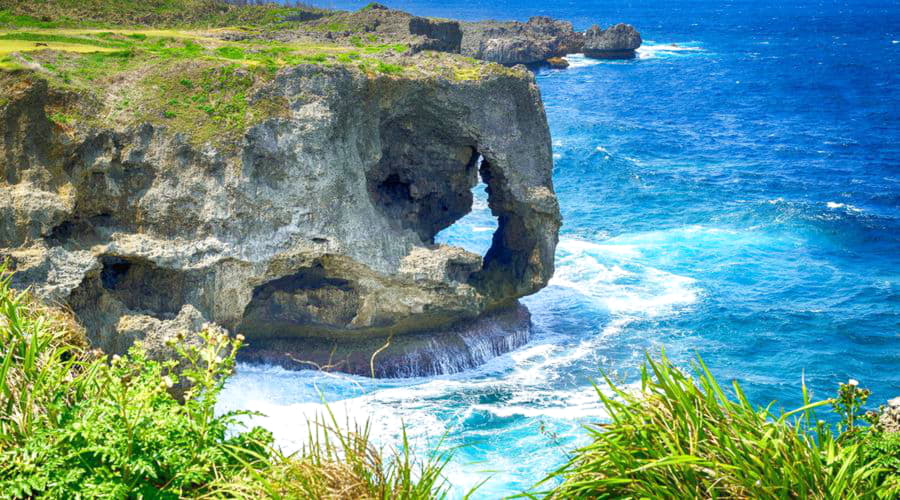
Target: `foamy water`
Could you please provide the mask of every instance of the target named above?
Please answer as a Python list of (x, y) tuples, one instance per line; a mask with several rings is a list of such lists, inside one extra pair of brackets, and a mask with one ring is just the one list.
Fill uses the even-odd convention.
[[(802, 405), (801, 375), (816, 398), (831, 397), (838, 381), (854, 377), (873, 390), (873, 405), (900, 393), (900, 339), (896, 333), (900, 318), (900, 218), (898, 189), (900, 83), (896, 28), (900, 5), (883, 1), (875, 11), (861, 4), (850, 10), (822, 2), (692, 2), (690, 7), (621, 0), (549, 4), (532, 0), (497, 5), (446, 0), (411, 0), (402, 5), (417, 14), (470, 19), (528, 17), (540, 12), (585, 23), (622, 20), (635, 24), (647, 40), (634, 61), (600, 61), (573, 54), (568, 71), (540, 70), (537, 75), (553, 137), (554, 182), (564, 217), (555, 276), (549, 287), (523, 301), (531, 309), (535, 330), (528, 345), (464, 373), (427, 379), (377, 380), (241, 366), (226, 389), (220, 409), (258, 409), (269, 416), (253, 419), (275, 430), (278, 443), (290, 449), (302, 445), (309, 416), (324, 411), (323, 398), (341, 421), (370, 421), (378, 444), (397, 445), (399, 429), (405, 424), (417, 450), (426, 450), (446, 434), (445, 447), (457, 449), (446, 474), (455, 487), (451, 498), (460, 498), (467, 488), (489, 478), (473, 498), (493, 499), (521, 492), (568, 459), (567, 451), (585, 442), (583, 426), (606, 418), (590, 386), (604, 371), (627, 385), (633, 382), (646, 351), (657, 355), (662, 347), (681, 366), (700, 353), (722, 382), (740, 381), (751, 401), (790, 409)], [(439, 242), (460, 245), (482, 254), (490, 247), (494, 224), (483, 189), (476, 189), (474, 211), (438, 237)]]

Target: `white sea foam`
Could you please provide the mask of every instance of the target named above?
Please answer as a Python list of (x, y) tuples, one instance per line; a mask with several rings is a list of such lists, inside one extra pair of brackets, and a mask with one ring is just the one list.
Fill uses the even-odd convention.
[[(639, 59), (647, 59), (670, 56), (677, 55), (685, 55), (690, 53), (703, 52), (702, 48), (691, 45), (684, 45), (672, 43), (670, 44), (662, 44), (651, 42), (646, 42), (636, 50), (637, 55)], [(687, 42), (691, 44), (696, 42)]]
[(848, 204), (830, 201), (826, 203), (827, 208), (832, 209), (844, 209), (850, 212), (862, 212), (862, 210), (852, 205)]
[(693, 304), (698, 296), (694, 279), (660, 270), (640, 263), (641, 249), (634, 245), (609, 243), (600, 244), (574, 239), (564, 238), (559, 242), (557, 270), (550, 284), (572, 289), (583, 295), (592, 299), (613, 314), (656, 316), (671, 312), (674, 307)]
[[(277, 444), (289, 452), (301, 449), (308, 439), (309, 421), (331, 413), (341, 427), (369, 424), (371, 437), (377, 446), (395, 446), (404, 427), (414, 449), (421, 451), (432, 449), (445, 434), (455, 440), (457, 426), (466, 425), (466, 441), (501, 438), (493, 431), (465, 424), (486, 418), (523, 420), (522, 425), (531, 426), (546, 421), (599, 421), (607, 416), (592, 387), (572, 384), (565, 376), (573, 365), (591, 369), (606, 365), (604, 346), (610, 337), (621, 335), (633, 321), (677, 311), (679, 307), (697, 301), (698, 289), (695, 280), (659, 269), (654, 265), (655, 252), (669, 240), (693, 233), (690, 228), (676, 233), (650, 233), (607, 239), (603, 243), (563, 237), (558, 246), (557, 273), (551, 284), (571, 290), (609, 309), (610, 317), (591, 330), (577, 334), (543, 330), (540, 317), (535, 318), (537, 333), (530, 345), (492, 360), (479, 368), (447, 376), (386, 381), (375, 381), (353, 376), (308, 372), (292, 372), (277, 368), (240, 366), (221, 396), (218, 410), (252, 409), (266, 415), (247, 418), (249, 424), (263, 426), (273, 432)], [(473, 466), (454, 461), (445, 472), (457, 487), (473, 486), (488, 475), (473, 472)], [(493, 468), (508, 458), (502, 454), (490, 453)], [(703, 234), (717, 234), (712, 229), (695, 229)], [(502, 470), (513, 470), (517, 464), (512, 461)], [(536, 433), (529, 433), (535, 439), (547, 439)]]
[(602, 63), (605, 61), (598, 59), (590, 58), (581, 53), (577, 54), (570, 54), (564, 58), (570, 63), (568, 69), (575, 69), (585, 67), (594, 66)]

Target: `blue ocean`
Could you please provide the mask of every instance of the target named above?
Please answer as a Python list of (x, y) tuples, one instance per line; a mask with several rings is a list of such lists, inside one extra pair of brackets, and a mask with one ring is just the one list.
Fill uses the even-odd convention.
[[(599, 61), (573, 55), (567, 70), (540, 69), (537, 74), (552, 133), (555, 159), (554, 180), (564, 219), (556, 260), (558, 269), (549, 287), (523, 301), (532, 311), (535, 330), (531, 343), (478, 369), (456, 375), (406, 380), (378, 380), (241, 365), (224, 393), (221, 409), (251, 409), (267, 415), (253, 420), (269, 428), (286, 450), (303, 445), (307, 418), (323, 411), (324, 399), (340, 421), (368, 421), (379, 444), (397, 446), (403, 425), (417, 450), (458, 448), (446, 473), (456, 498), (485, 480), (472, 498), (496, 498), (527, 490), (585, 440), (582, 426), (605, 418), (593, 385), (604, 371), (625, 385), (635, 382), (645, 353), (665, 353), (686, 368), (698, 353), (722, 381), (738, 380), (755, 403), (789, 409), (800, 406), (803, 379), (816, 399), (828, 397), (851, 376), (873, 391), (873, 405), (900, 394), (900, 2), (885, 0), (686, 0), (534, 1), (396, 0), (387, 4), (420, 15), (466, 19), (519, 19), (541, 14), (572, 21), (577, 29), (626, 21), (638, 27), (646, 41), (634, 61)], [(471, 214), (440, 235), (440, 240), (484, 253), (496, 225), (480, 188)], [(356, 10), (366, 1), (320, 1), (319, 6)]]

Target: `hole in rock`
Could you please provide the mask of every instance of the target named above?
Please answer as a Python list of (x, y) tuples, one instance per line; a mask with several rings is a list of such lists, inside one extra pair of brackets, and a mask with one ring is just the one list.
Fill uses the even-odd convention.
[[(471, 210), (467, 214), (439, 233), (435, 237), (435, 242), (460, 247), (471, 252), (484, 256), (492, 245), (494, 235), (499, 226), (497, 217), (493, 215), (489, 206), (489, 199), (488, 188), (483, 176), (479, 176), (480, 181), (471, 191), (473, 200)], [(483, 157), (479, 156), (477, 163), (479, 170), (483, 165)]]
[[(385, 148), (379, 161), (367, 174), (368, 191), (374, 206), (384, 214), (391, 223), (416, 232), (423, 243), (432, 244), (437, 234), (468, 213), (472, 204), (471, 188), (477, 183), (480, 153), (473, 146), (451, 142), (429, 142), (423, 139), (420, 144), (406, 135), (410, 132), (401, 132), (394, 130), (393, 126), (387, 126), (389, 138), (382, 138)], [(393, 135), (403, 135), (405, 140), (397, 140)]]
[(150, 313), (154, 315), (176, 315), (186, 302), (184, 292), (192, 288), (188, 283), (188, 279), (183, 272), (159, 267), (145, 260), (107, 256), (102, 258), (102, 269), (100, 273), (100, 285), (104, 291), (118, 300), (130, 310)]
[(308, 333), (318, 329), (325, 330), (346, 328), (356, 316), (360, 305), (359, 294), (351, 281), (342, 278), (331, 276), (320, 262), (292, 274), (266, 283), (257, 287), (253, 292), (251, 302), (246, 306), (239, 330), (248, 333), (260, 335), (288, 334), (294, 328)]

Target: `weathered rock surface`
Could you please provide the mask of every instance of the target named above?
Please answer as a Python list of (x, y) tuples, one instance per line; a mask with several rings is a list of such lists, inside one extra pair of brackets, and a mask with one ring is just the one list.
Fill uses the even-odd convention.
[(548, 17), (538, 16), (529, 19), (528, 23), (490, 21), (461, 23), (463, 33), (461, 53), (474, 58), (508, 65), (517, 64), (530, 64), (544, 61), (553, 57), (561, 57), (571, 53), (580, 52), (583, 45), (582, 35), (574, 31), (571, 23), (552, 19)]
[(528, 342), (531, 330), (530, 314), (523, 305), (514, 306), (485, 314), (475, 322), (459, 324), (435, 332), (417, 333), (385, 338), (368, 338), (338, 342), (326, 339), (309, 339), (300, 344), (289, 339), (277, 338), (256, 340), (244, 349), (242, 356), (244, 361), (278, 365), (289, 369), (306, 367), (324, 371), (337, 371), (365, 376), (374, 376), (378, 378), (393, 378), (436, 375), (457, 373), (482, 364), (495, 357), (523, 346)]
[(596, 25), (586, 31), (583, 49), (585, 55), (592, 58), (609, 59), (630, 59), (636, 56), (636, 49), (640, 47), (642, 43), (641, 35), (632, 25), (619, 23), (605, 30)]
[[(12, 257), (17, 287), (31, 286), (44, 299), (69, 305), (86, 327), (92, 343), (111, 352), (123, 352), (136, 338), (157, 343), (177, 330), (196, 329), (208, 321), (245, 335), (251, 348), (255, 342), (287, 342), (296, 348), (369, 339), (373, 346), (389, 336), (441, 331), (488, 331), (494, 354), (521, 344), (523, 328), (513, 328), (505, 340), (477, 325), (479, 316), (514, 307), (518, 298), (543, 288), (551, 277), (560, 216), (552, 185), (550, 137), (538, 89), (528, 71), (501, 72), (472, 82), (369, 75), (351, 68), (304, 65), (284, 69), (258, 93), (282, 98), (288, 109), (247, 129), (237, 147), (196, 146), (186, 136), (152, 124), (65, 127), (50, 120), (51, 109), (80, 96), (55, 91), (33, 72), (2, 80), (0, 182), (0, 257)], [(489, 187), (489, 206), (500, 222), (490, 249), (484, 257), (433, 242), (435, 234), (469, 212), (479, 173)], [(401, 374), (389, 368), (375, 368), (380, 375)], [(471, 353), (472, 363), (484, 360)]]

